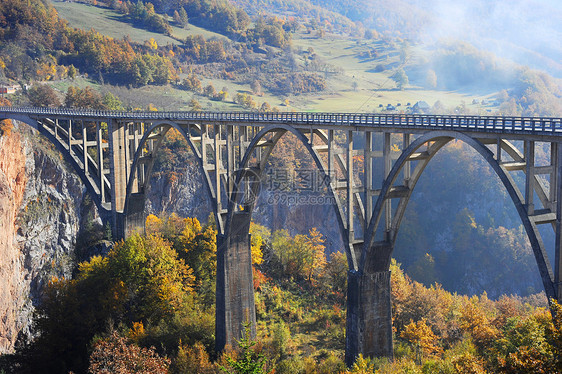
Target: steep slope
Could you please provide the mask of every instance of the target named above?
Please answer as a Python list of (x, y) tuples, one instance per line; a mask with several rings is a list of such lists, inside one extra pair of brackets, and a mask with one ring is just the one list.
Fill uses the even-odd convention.
[(42, 288), (53, 277), (71, 277), (74, 266), (76, 238), (80, 229), (82, 217), (89, 215), (81, 211), (85, 196), (85, 188), (79, 179), (62, 161), (61, 157), (38, 135), (30, 131), (26, 124), (7, 135), (0, 136), (0, 265), (0, 282), (2, 286), (0, 290), (0, 352), (11, 352), (19, 336), (24, 339), (32, 334), (30, 323), (34, 307), (40, 301)]
[(0, 261), (1, 265), (0, 272), (0, 313), (3, 317), (0, 321), (0, 352), (6, 352), (12, 348), (22, 324), (17, 313), (22, 307), (23, 298), (17, 297), (24, 292), (23, 281), (23, 259), (15, 240), (16, 222), (16, 217), (22, 202), (27, 180), (25, 173), (25, 156), (20, 134), (13, 134), (12, 136), (0, 136)]

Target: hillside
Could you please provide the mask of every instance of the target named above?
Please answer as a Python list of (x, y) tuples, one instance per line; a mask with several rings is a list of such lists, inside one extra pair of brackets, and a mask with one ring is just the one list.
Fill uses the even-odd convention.
[[(464, 103), (467, 109), (475, 113), (484, 113), (491, 109), (498, 108), (489, 104), (481, 105), (482, 101), (493, 103), (495, 89), (475, 93), (468, 91), (456, 91), (450, 87), (447, 92), (415, 87), (401, 91), (396, 90), (395, 82), (389, 78), (399, 64), (399, 45), (392, 41), (380, 39), (366, 39), (338, 34), (337, 30), (333, 30), (321, 38), (314, 32), (305, 17), (303, 23), (292, 35), (292, 57), (299, 68), (323, 76), (326, 82), (325, 89), (317, 93), (303, 93), (279, 92), (269, 85), (265, 86), (263, 82), (266, 78), (250, 72), (250, 77), (231, 80), (207, 73), (201, 64), (199, 70), (204, 69), (201, 77), (202, 85), (211, 84), (216, 87), (226, 87), (233, 97), (234, 93), (253, 93), (249, 83), (255, 80), (262, 82), (262, 91), (253, 97), (257, 103), (264, 102), (280, 108), (284, 106), (285, 99), (289, 99), (289, 107), (284, 109), (308, 111), (379, 111), (389, 105), (413, 103), (421, 100), (432, 103), (439, 101), (450, 111)], [(71, 26), (87, 30), (101, 16), (105, 14), (103, 26), (100, 32), (108, 36), (114, 36), (117, 30), (132, 30), (131, 39), (140, 43), (153, 37), (159, 44), (179, 42), (162, 34), (157, 37), (152, 33), (131, 26), (115, 11), (77, 3), (55, 2), (55, 7), (69, 20)], [(172, 36), (182, 39), (184, 35), (201, 35), (207, 38), (212, 36), (206, 30), (190, 25), (187, 30), (174, 27)], [(213, 110), (228, 109), (232, 106), (226, 106), (208, 99), (203, 95), (195, 95), (205, 108)], [(183, 93), (173, 87), (165, 90), (171, 92), (175, 98), (183, 98), (181, 108), (187, 109), (190, 99)], [(159, 102), (153, 104), (163, 109), (175, 107)], [(80, 17), (79, 14), (87, 14), (92, 17)], [(153, 91), (161, 91), (154, 86)], [(186, 75), (179, 73), (180, 78)]]
[(314, 4), (336, 11), (354, 21), (360, 21), (366, 26), (384, 34), (396, 36), (427, 44), (432, 44), (441, 39), (466, 41), (483, 50), (492, 52), (500, 57), (509, 59), (517, 63), (544, 70), (557, 77), (562, 79), (562, 55), (561, 32), (556, 20), (562, 18), (562, 9), (559, 4), (546, 0), (527, 2), (516, 2), (505, 0), (491, 2), (483, 0), (459, 2), (440, 0), (401, 0), (397, 1), (379, 0), (363, 0), (352, 2), (337, 0), (312, 0)]

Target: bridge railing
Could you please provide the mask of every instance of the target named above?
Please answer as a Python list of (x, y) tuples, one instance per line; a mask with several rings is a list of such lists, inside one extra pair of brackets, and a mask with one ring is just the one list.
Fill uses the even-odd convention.
[(25, 114), (31, 116), (54, 116), (75, 118), (128, 120), (193, 121), (228, 122), (247, 124), (257, 124), (262, 125), (266, 123), (304, 125), (327, 125), (399, 127), (428, 128), (450, 128), (483, 131), (500, 132), (521, 132), (558, 134), (562, 133), (562, 119), (554, 117), (513, 117), (491, 116), (447, 115), (400, 114), (329, 113), (277, 112), (184, 112), (177, 111), (169, 112), (145, 111), (110, 111), (87, 109), (54, 108), (12, 107), (0, 107), (0, 115), (6, 118), (10, 114)]

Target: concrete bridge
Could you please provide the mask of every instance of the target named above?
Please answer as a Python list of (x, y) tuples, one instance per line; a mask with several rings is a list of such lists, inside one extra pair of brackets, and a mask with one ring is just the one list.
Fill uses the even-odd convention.
[[(367, 356), (393, 356), (389, 265), (400, 224), (413, 189), (427, 164), (440, 149), (451, 141), (460, 140), (474, 148), (489, 164), (501, 180), (516, 208), (530, 241), (548, 299), (561, 299), (562, 187), (562, 126), (560, 118), (525, 118), (507, 117), (298, 113), (120, 112), (86, 110), (2, 107), (0, 111), (0, 119), (14, 119), (29, 124), (53, 142), (79, 174), (100, 210), (110, 220), (115, 236), (126, 237), (137, 227), (144, 227), (144, 204), (155, 157), (167, 132), (174, 128), (185, 138), (196, 158), (204, 179), (203, 187), (210, 197), (218, 231), (217, 245), (216, 344), (219, 350), (241, 336), (243, 322), (249, 321), (255, 327), (255, 312), (252, 276), (249, 227), (260, 180), (272, 150), (285, 134), (292, 133), (309, 152), (320, 172), (328, 181), (328, 194), (334, 206), (349, 265), (347, 301), (346, 362), (350, 364), (360, 352)], [(553, 270), (538, 229), (539, 225), (550, 225), (555, 233)], [(549, 162), (538, 164), (535, 159), (536, 145), (550, 148)], [(524, 182), (519, 187), (512, 176), (518, 172), (524, 175)]]

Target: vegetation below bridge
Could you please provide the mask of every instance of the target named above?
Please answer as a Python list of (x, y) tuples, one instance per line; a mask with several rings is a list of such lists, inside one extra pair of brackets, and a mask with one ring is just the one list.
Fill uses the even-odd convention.
[(245, 339), (218, 357), (214, 352), (214, 289), (216, 245), (216, 231), (212, 222), (202, 226), (197, 219), (148, 216), (146, 236), (136, 235), (124, 242), (118, 242), (106, 256), (96, 256), (78, 265), (73, 279), (53, 279), (49, 284), (36, 320), (38, 336), (30, 345), (20, 347), (14, 355), (2, 357), (2, 367), (6, 372), (83, 373), (99, 373), (121, 367), (129, 374), (143, 367), (146, 373), (246, 373), (239, 367), (252, 362), (258, 373), (349, 373), (390, 373), (399, 372), (422, 373), (471, 373), (556, 372), (562, 369), (562, 335), (561, 308), (555, 304), (556, 317), (553, 321), (543, 296), (521, 297), (503, 296), (494, 301), (485, 294), (469, 297), (447, 292), (438, 284), (428, 287), (411, 280), (395, 261), (391, 266), (395, 357), (395, 362), (360, 357), (352, 368), (346, 369), (343, 363), (345, 324), (346, 258), (341, 252), (325, 258), (323, 238), (314, 228), (308, 235), (291, 236), (285, 231), (272, 232), (254, 223), (251, 228), (258, 329), (257, 343)]

